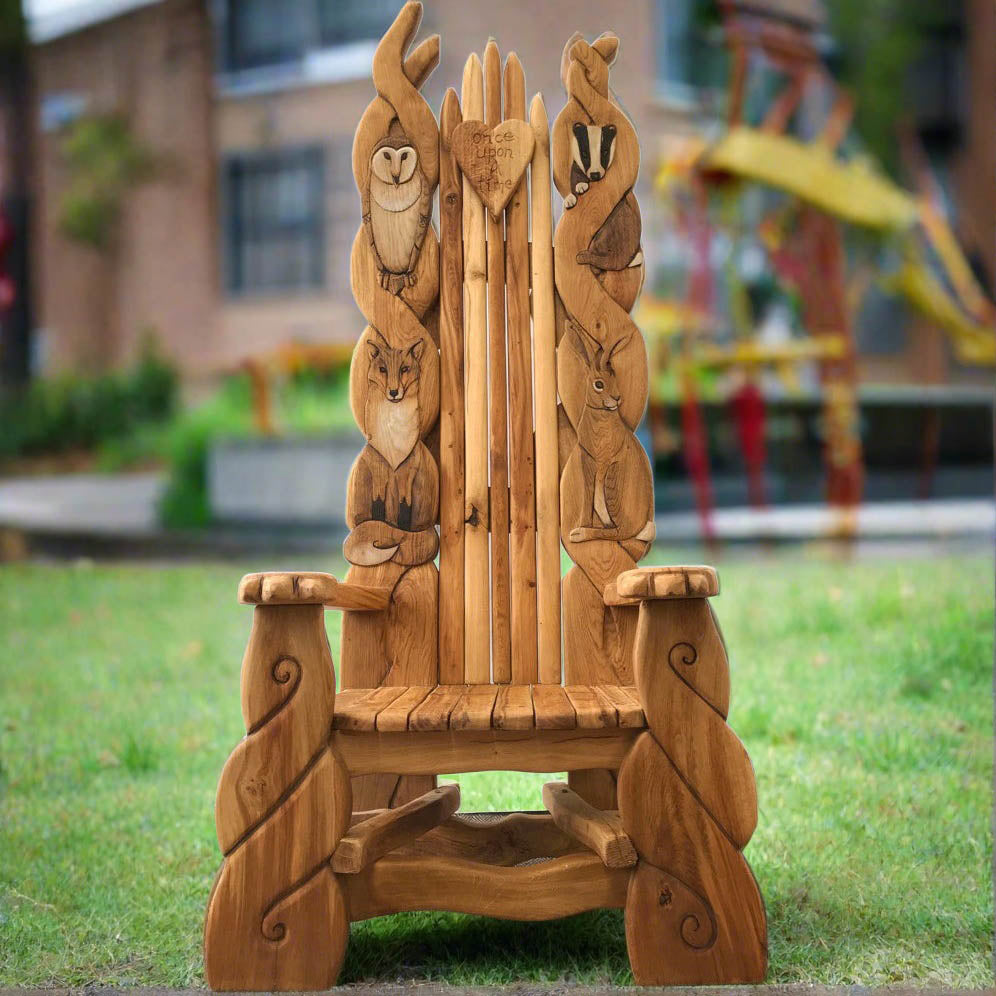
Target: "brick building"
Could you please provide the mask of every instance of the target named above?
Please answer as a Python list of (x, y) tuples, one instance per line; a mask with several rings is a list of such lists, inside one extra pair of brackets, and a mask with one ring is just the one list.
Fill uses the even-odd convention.
[[(71, 8), (72, 17), (40, 19), (33, 25), (36, 115), (36, 368), (43, 370), (110, 367), (132, 356), (142, 336), (151, 330), (192, 379), (234, 368), (244, 358), (289, 341), (353, 341), (362, 326), (348, 287), (348, 252), (358, 224), (358, 203), (349, 162), (353, 128), (371, 95), (369, 68), (374, 45), (398, 7), (396, 0), (104, 0)], [(465, 0), (428, 0), (423, 30), (443, 35), (442, 62), (427, 85), (427, 97), (437, 107), (445, 84), (459, 84), (464, 57), (494, 34), (503, 50), (516, 49), (526, 69), (528, 92), (543, 91), (551, 118), (564, 103), (559, 76), (560, 47), (574, 28), (592, 36), (610, 26), (622, 39), (622, 56), (612, 79), (619, 99), (635, 120), (644, 147), (644, 188), (662, 143), (701, 124), (702, 76), (716, 52), (694, 47), (695, 12), (705, 0), (637, 0), (608, 8), (594, 0), (514, 0), (490, 5)], [(996, 167), (994, 115), (996, 12), (991, 0), (965, 0), (964, 19), (972, 27), (958, 41), (956, 78), (961, 81), (959, 140), (951, 155), (948, 176), (962, 231), (992, 289), (996, 282), (996, 212), (991, 186)], [(160, 160), (163, 168), (127, 192), (113, 244), (102, 251), (72, 242), (61, 232), (60, 213), (70, 177), (64, 159), (65, 132), (79, 116), (105, 112), (123, 115), (137, 140)], [(950, 361), (945, 343), (932, 331), (913, 326), (886, 349), (863, 360), (865, 378), (904, 382), (980, 382), (980, 371), (962, 370)]]

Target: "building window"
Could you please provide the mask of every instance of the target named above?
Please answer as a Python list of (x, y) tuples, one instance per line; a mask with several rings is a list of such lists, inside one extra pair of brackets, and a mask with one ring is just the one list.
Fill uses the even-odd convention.
[(358, 42), (378, 40), (390, 25), (399, 8), (396, 0), (225, 0), (222, 11), (225, 67), (229, 73), (269, 66), (286, 66), (300, 63), (312, 51), (346, 46)]
[(723, 85), (726, 75), (726, 51), (723, 43), (718, 4), (713, 0), (655, 0), (656, 44), (656, 70), (658, 89), (663, 98), (697, 102), (702, 90), (717, 89)]
[(228, 159), (224, 167), (226, 258), (227, 287), (232, 294), (301, 290), (323, 287), (325, 280), (325, 232), (324, 159), (321, 147), (233, 156)]
[(398, 0), (318, 0), (318, 26), (322, 45), (328, 47), (343, 45), (359, 41), (379, 40), (393, 21), (399, 9)]

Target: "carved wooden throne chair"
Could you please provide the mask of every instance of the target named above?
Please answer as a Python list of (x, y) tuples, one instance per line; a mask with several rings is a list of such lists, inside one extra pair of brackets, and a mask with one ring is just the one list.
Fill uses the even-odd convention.
[[(636, 133), (608, 87), (618, 38), (569, 39), (560, 70), (569, 99), (550, 130), (540, 96), (527, 109), (523, 70), (513, 54), (502, 65), (494, 42), (466, 62), (461, 95), (447, 91), (438, 122), (419, 90), (439, 60), (438, 36), (412, 46), (422, 7), (410, 1), (382, 40), (372, 63), (375, 95), (357, 128), (352, 161), (363, 213), (350, 260), (353, 292), (367, 322), (354, 351), (350, 384), (354, 418), (368, 440), (348, 480), (348, 575), (270, 573), (243, 578), (239, 599), (256, 607), (241, 679), (246, 734), (222, 770), (215, 811), (223, 862), (209, 901), (205, 929), (205, 972), (215, 990), (323, 990), (336, 982), (352, 921), (408, 910), (446, 910), (525, 920), (552, 919), (599, 907), (622, 908), (633, 975), (641, 984), (757, 982), (767, 971), (766, 919), (760, 892), (742, 853), (756, 825), (755, 781), (749, 757), (726, 723), (730, 677), (724, 644), (707, 598), (719, 592), (710, 567), (638, 567), (655, 536), (651, 467), (634, 434), (647, 402), (648, 371), (645, 344), (630, 315), (644, 277), (639, 209), (634, 194), (640, 158)], [(544, 787), (545, 812), (460, 815), (457, 785), (436, 786), (437, 775), (484, 770), (567, 771), (567, 780)], [(327, 607), (343, 612), (339, 693), (322, 615)], [(550, 164), (565, 209), (553, 239)], [(561, 581), (561, 544), (573, 563)], [(430, 220), (439, 187), (439, 234)]]

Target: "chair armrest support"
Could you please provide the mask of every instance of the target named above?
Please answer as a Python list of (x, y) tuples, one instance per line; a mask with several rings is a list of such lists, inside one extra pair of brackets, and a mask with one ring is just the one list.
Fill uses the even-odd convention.
[(717, 573), (714, 568), (707, 566), (671, 566), (667, 567), (641, 567), (622, 572), (615, 582), (608, 585), (604, 594), (604, 604), (614, 606), (637, 605), (644, 600), (707, 598), (719, 594), (719, 582)]
[(238, 598), (241, 603), (255, 605), (291, 605), (320, 604), (330, 608), (358, 611), (377, 611), (388, 607), (391, 595), (391, 588), (340, 582), (331, 574), (315, 572), (265, 572), (245, 575), (239, 585)]
[(395, 809), (384, 809), (353, 825), (340, 841), (331, 859), (332, 869), (339, 874), (356, 874), (388, 853), (412, 842), (444, 822), (458, 810), (460, 801), (460, 785), (452, 783), (438, 787)]

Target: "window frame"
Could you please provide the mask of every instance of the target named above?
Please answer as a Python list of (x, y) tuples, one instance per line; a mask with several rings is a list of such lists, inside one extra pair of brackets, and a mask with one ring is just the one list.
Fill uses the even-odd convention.
[[(226, 298), (230, 300), (264, 297), (304, 296), (325, 293), (327, 289), (328, 233), (327, 217), (328, 185), (328, 163), (327, 150), (323, 144), (311, 143), (273, 148), (226, 151), (220, 164), (221, 180), (221, 229), (223, 287)], [(298, 168), (302, 166), (314, 169), (317, 182), (317, 198), (307, 216), (291, 229), (299, 228), (301, 236), (309, 251), (307, 282), (290, 285), (252, 285), (247, 283), (243, 267), (243, 252), (248, 240), (245, 232), (247, 221), (240, 207), (246, 180), (246, 167), (262, 171), (270, 166), (276, 176), (282, 168)], [(265, 247), (278, 227), (274, 225), (273, 229), (251, 240)]]

